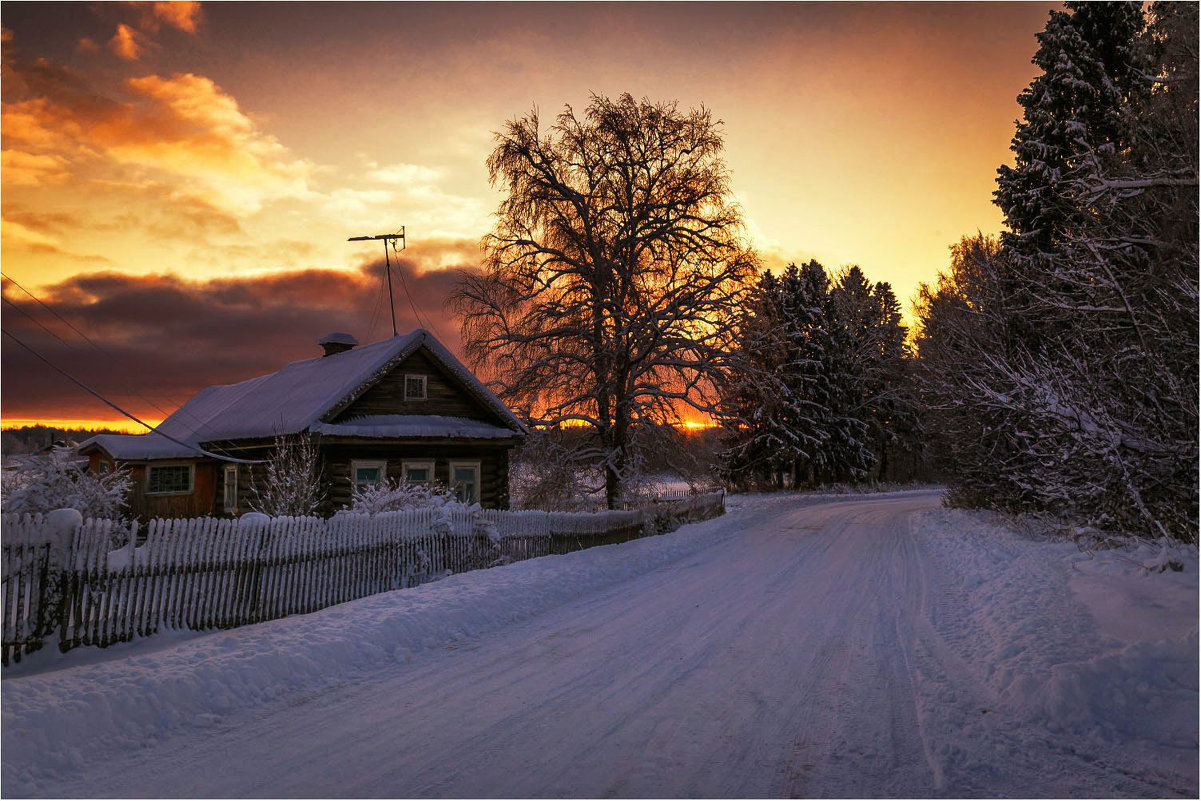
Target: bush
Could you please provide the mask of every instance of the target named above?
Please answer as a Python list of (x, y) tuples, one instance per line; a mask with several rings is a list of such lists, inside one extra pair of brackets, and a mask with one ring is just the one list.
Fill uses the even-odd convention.
[(426, 508), (470, 508), (465, 504), (459, 502), (449, 488), (441, 485), (409, 483), (403, 480), (385, 480), (376, 484), (360, 488), (356, 487), (353, 491), (351, 503), (347, 509), (350, 513), (373, 515), (381, 513)]
[(14, 470), (4, 472), (2, 500), (0, 506), (5, 514), (45, 513), (56, 509), (67, 508), (78, 510), (85, 518), (121, 519), (133, 481), (126, 470), (119, 470), (102, 475), (89, 472), (79, 463), (74, 449), (70, 447), (55, 447), (50, 453), (13, 457), (16, 465)]

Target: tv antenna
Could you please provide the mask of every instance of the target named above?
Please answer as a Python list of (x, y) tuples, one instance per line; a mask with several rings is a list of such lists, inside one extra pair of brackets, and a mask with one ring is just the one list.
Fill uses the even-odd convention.
[[(390, 267), (389, 246), (395, 251), (399, 252), (405, 249), (405, 226), (401, 226), (398, 232), (391, 234), (370, 235), (351, 237), (346, 241), (359, 241), (382, 240), (384, 245), (385, 259), (385, 267), (389, 296), (389, 302), (393, 332), (394, 336), (398, 335)], [(416, 308), (410, 294), (409, 300), (416, 316)], [(398, 251), (396, 245), (398, 240), (401, 246)], [(405, 288), (408, 295), (407, 282)]]

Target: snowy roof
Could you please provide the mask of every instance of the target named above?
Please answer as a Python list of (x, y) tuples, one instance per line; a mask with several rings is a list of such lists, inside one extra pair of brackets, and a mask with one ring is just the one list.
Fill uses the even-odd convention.
[(323, 435), (379, 438), (461, 438), (492, 439), (513, 437), (517, 434), (514, 430), (482, 421), (438, 415), (366, 415), (351, 418), (339, 424), (315, 423), (309, 430)]
[[(221, 440), (263, 438), (312, 430), (329, 414), (338, 412), (405, 358), (424, 346), (436, 361), (509, 428), (506, 436), (527, 431), (525, 426), (490, 390), (427, 330), (418, 329), (410, 333), (331, 355), (291, 363), (277, 372), (229, 385), (215, 385), (202, 390), (160, 424), (157, 430), (175, 439), (197, 444)], [(107, 444), (98, 441), (103, 437), (94, 437), (82, 445), (99, 444), (115, 456), (109, 445), (126, 453), (160, 451), (162, 455), (121, 458), (170, 458), (183, 455), (180, 446), (154, 434), (123, 436), (130, 440), (158, 439), (156, 445), (136, 446), (108, 435)]]
[(114, 458), (125, 460), (149, 460), (194, 457), (202, 455), (198, 448), (187, 448), (153, 432), (141, 435), (125, 434), (105, 434), (97, 435), (87, 440), (79, 446), (80, 451), (94, 444), (102, 448)]

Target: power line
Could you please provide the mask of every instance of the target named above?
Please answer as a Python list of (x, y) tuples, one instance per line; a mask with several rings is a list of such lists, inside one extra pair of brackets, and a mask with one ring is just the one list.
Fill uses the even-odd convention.
[(0, 301), (7, 304), (18, 312), (26, 317), (69, 349), (75, 350), (74, 346), (67, 342), (25, 310), (5, 297), (0, 296)]
[(375, 297), (368, 329), (367, 342), (373, 341), (374, 331), (379, 318), (379, 313), (382, 307), (383, 292), (387, 275), (386, 273), (381, 273), (380, 278), (379, 286)]
[[(75, 346), (60, 337), (53, 331), (41, 322), (24, 309), (6, 298), (0, 297), (0, 299), (14, 309), (28, 318), (43, 330), (70, 350), (77, 351)], [(165, 416), (169, 416), (169, 413), (152, 400), (137, 393), (132, 393), (137, 397), (149, 404)]]
[(70, 328), (95, 348), (103, 352), (102, 348), (71, 323), (56, 312), (31, 292), (24, 287), (9, 275), (0, 271), (0, 275), (7, 279), (41, 306)]
[[(430, 327), (429, 321), (424, 319), (417, 307), (404, 275), (399, 264), (399, 252), (405, 248), (405, 227), (401, 226), (397, 233), (391, 234), (372, 235), (351, 237), (346, 241), (357, 241), (382, 240), (384, 244), (385, 258), (385, 274), (387, 281), (389, 296), (389, 301), (394, 337), (397, 333), (394, 299), (392, 292), (391, 269), (389, 245), (398, 256), (398, 273), (407, 298), (417, 324), (423, 327)], [(396, 241), (403, 243), (398, 251)]]
[[(428, 327), (428, 322), (424, 321), (414, 301), (403, 272), (400, 268), (398, 257), (398, 267), (397, 271), (399, 275), (411, 308), (418, 324), (423, 327)], [(393, 241), (393, 251), (397, 250)]]
[[(0, 271), (1, 275), (12, 283), (47, 311), (86, 341), (95, 349), (113, 361), (117, 361), (117, 357), (112, 353), (98, 344), (69, 321), (60, 315), (52, 308), (10, 276)], [(74, 346), (64, 340), (22, 308), (6, 298), (1, 298), (8, 304), (26, 316), (69, 349), (75, 350)], [(177, 399), (167, 396), (166, 399), (177, 406), (176, 413), (182, 413), (182, 416), (190, 419), (199, 426), (204, 422), (185, 409), (185, 404), (180, 403)], [(166, 417), (172, 415), (154, 401), (139, 393), (121, 393), (127, 397), (132, 396), (144, 401)]]
[(47, 359), (8, 330), (0, 329), (1, 332), (9, 337), (39, 360), (59, 373), (76, 385), (126, 417), (170, 441), (189, 449), (197, 451), (203, 455), (220, 460), (242, 464), (264, 464), (265, 460), (246, 460), (210, 452), (194, 444), (185, 442), (160, 431), (157, 427), (149, 424), (122, 408)]

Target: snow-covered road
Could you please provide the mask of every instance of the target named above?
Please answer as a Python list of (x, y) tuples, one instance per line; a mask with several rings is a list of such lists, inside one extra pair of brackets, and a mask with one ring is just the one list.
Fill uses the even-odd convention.
[[(71, 720), (46, 699), (70, 689), (72, 671), (100, 687), (107, 672), (120, 674), (122, 660), (5, 680), (4, 789), (5, 796), (397, 797), (1196, 796), (1196, 578), (1154, 597), (1193, 604), (1192, 616), (1139, 647), (1100, 631), (1069, 581), (1071, 555), (1059, 547), (993, 533), (988, 541), (949, 535), (937, 492), (917, 492), (806, 505), (785, 496), (748, 503), (724, 517), (663, 537), (535, 562), (599, 571), (598, 562), (671, 547), (670, 557), (638, 557), (649, 568), (596, 586), (556, 608), (355, 670), (352, 681), (326, 683), (177, 724), (120, 730), (108, 742), (76, 737), (56, 760), (31, 766), (49, 746), (34, 733), (40, 717), (57, 729)], [(1147, 709), (1134, 689), (1115, 713), (1166, 717), (1127, 729), (1088, 705), (1128, 676), (1151, 688)], [(534, 581), (548, 570), (526, 563), (440, 582)], [(88, 726), (88, 705), (120, 706), (90, 688), (80, 700), (79, 725)], [(973, 598), (1014, 606), (1005, 615), (979, 608)], [(1162, 682), (1147, 676), (1146, 661), (1169, 664)], [(167, 670), (172, 655), (131, 654)], [(405, 604), (406, 593), (440, 592), (432, 586), (390, 595), (392, 604)], [(201, 638), (176, 647), (206, 655)], [(236, 631), (231, 647), (257, 636)]]

